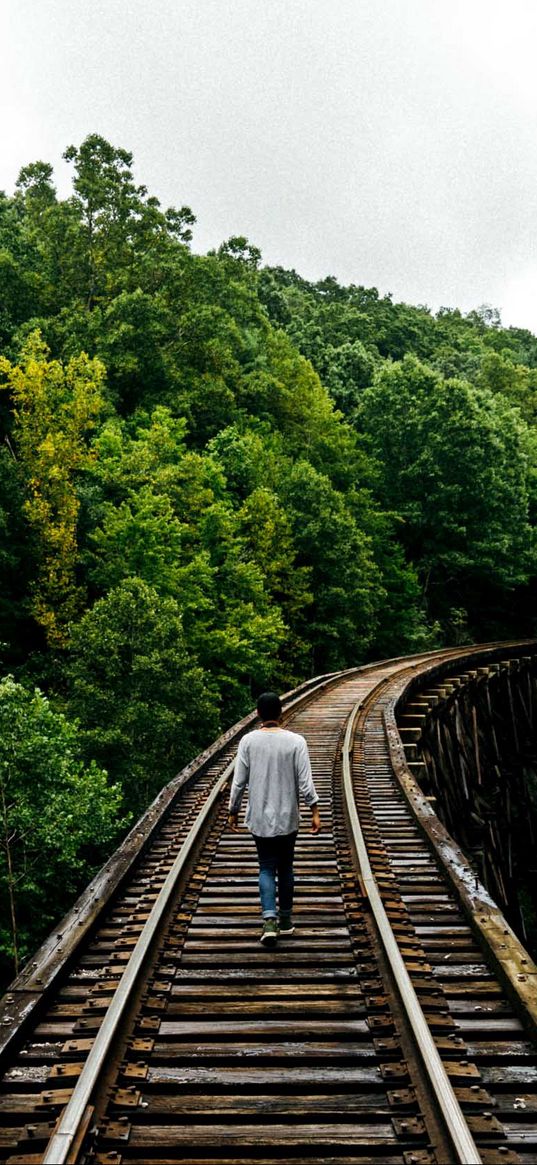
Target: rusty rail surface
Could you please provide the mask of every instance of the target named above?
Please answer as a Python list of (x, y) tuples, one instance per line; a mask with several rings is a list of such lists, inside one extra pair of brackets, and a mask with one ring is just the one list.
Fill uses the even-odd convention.
[[(297, 846), (296, 932), (270, 951), (260, 947), (255, 854), (250, 836), (226, 831), (225, 787), (238, 738), (254, 723), (249, 716), (193, 763), (161, 794), (50, 940), (12, 986), (3, 1004), (0, 1161), (14, 1165), (76, 1161), (110, 1165), (194, 1160), (207, 1163), (332, 1160), (410, 1165), (451, 1162), (537, 1161), (537, 1040), (531, 1021), (537, 971), (489, 898), (487, 926), (481, 920), (487, 895), (466, 870), (465, 859), (441, 825), (416, 781), (416, 735), (403, 746), (409, 693), (432, 689), (438, 678), (533, 653), (537, 645), (513, 643), (438, 652), (375, 664), (311, 681), (286, 697), (286, 724), (307, 736), (325, 825), (320, 836), (299, 835)], [(357, 865), (357, 833), (348, 826), (356, 810), (369, 868)], [(390, 938), (382, 937), (369, 899), (374, 885)], [(444, 1093), (444, 1101), (431, 1091), (427, 1043)], [(420, 1022), (409, 1026), (401, 1003), (408, 993)], [(395, 971), (386, 952), (396, 942)], [(514, 954), (527, 962), (512, 974)]]

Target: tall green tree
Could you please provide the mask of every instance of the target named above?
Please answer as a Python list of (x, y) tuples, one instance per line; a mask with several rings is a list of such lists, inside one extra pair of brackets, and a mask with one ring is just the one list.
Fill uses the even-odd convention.
[(0, 651), (5, 657), (10, 667), (23, 662), (31, 644), (31, 622), (27, 598), (36, 567), (30, 526), (24, 515), (24, 484), (20, 468), (10, 442), (6, 439), (6, 444), (0, 450)]
[(45, 934), (108, 851), (109, 846), (125, 823), (119, 816), (121, 797), (119, 786), (109, 786), (105, 772), (92, 761), (86, 764), (82, 761), (77, 725), (55, 710), (40, 690), (28, 691), (9, 676), (0, 681), (0, 894), (3, 904), (0, 932), (0, 959), (7, 974), (10, 968), (17, 973), (22, 960), (27, 957), (36, 941)]
[(298, 565), (307, 568), (314, 602), (304, 613), (305, 618), (301, 629), (309, 644), (310, 653), (309, 670), (311, 674), (336, 669), (362, 657), (373, 639), (379, 590), (381, 586), (380, 575), (373, 558), (370, 537), (359, 527), (341, 492), (335, 489), (328, 478), (314, 469), (308, 461), (300, 459), (286, 472), (282, 482), (282, 499), (292, 525)]
[(87, 438), (103, 405), (102, 388), (105, 370), (97, 360), (90, 361), (84, 354), (71, 360), (65, 370), (58, 361), (48, 361), (48, 351), (39, 334), (34, 332), (26, 345), (20, 365), (14, 365), (0, 356), (0, 375), (5, 376), (4, 385), (12, 394), (14, 413), (14, 437), (16, 452), (21, 464), (26, 497), (22, 506), (36, 539), (37, 576), (32, 585), (31, 609), (36, 621), (43, 627), (50, 647), (63, 647), (67, 644), (70, 623), (79, 613), (83, 600), (76, 578), (78, 498), (74, 481), (76, 473), (88, 465), (91, 458)]
[(140, 577), (160, 594), (175, 600), (182, 617), (186, 644), (193, 655), (213, 678), (225, 716), (240, 715), (251, 697), (251, 685), (267, 676), (284, 634), (284, 620), (279, 602), (249, 542), (245, 529), (228, 493), (224, 476), (213, 454), (192, 452), (186, 447), (184, 423), (172, 417), (169, 411), (161, 408), (131, 424), (132, 437), (125, 427), (109, 421), (96, 443), (96, 460), (86, 482), (86, 548), (83, 556), (90, 586), (100, 593), (107, 592), (127, 576)]
[(511, 591), (525, 582), (535, 566), (535, 539), (529, 520), (530, 448), (526, 426), (501, 395), (455, 380), (446, 380), (411, 356), (382, 370), (375, 385), (364, 394), (360, 421), (382, 469), (379, 485), (382, 503), (402, 516), (401, 537), (410, 558), (418, 567), (424, 588), (435, 608), (464, 607), (468, 601), (478, 614), (481, 584)]
[(151, 265), (158, 268), (164, 257), (168, 237), (187, 242), (191, 236), (190, 228), (195, 219), (188, 207), (162, 212), (158, 199), (148, 194), (145, 186), (136, 184), (132, 171), (132, 154), (123, 149), (114, 147), (98, 134), (90, 134), (79, 147), (69, 146), (63, 157), (74, 166), (72, 205), (78, 213), (81, 224), (80, 242), (81, 252), (80, 256), (85, 288), (86, 305), (89, 310), (100, 300), (137, 285), (142, 274), (147, 276)]
[(157, 591), (139, 578), (126, 579), (90, 608), (73, 630), (68, 674), (70, 685), (69, 710), (80, 720), (80, 738), (87, 755), (106, 765), (123, 790), (128, 811), (136, 815), (219, 728), (213, 682), (187, 650), (179, 607), (173, 599), (160, 597)]

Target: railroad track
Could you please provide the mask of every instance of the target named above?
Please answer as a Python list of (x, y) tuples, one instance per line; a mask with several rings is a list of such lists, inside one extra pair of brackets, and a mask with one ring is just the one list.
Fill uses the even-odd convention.
[[(537, 1162), (537, 1040), (527, 1034), (528, 1000), (521, 998), (522, 1020), (485, 958), (453, 887), (415, 816), (423, 799), (411, 783), (390, 718), (395, 702), (411, 678), (461, 663), (461, 652), (447, 651), (360, 668), (304, 686), (286, 701), (286, 724), (307, 736), (324, 825), (321, 835), (299, 834), (296, 855), (296, 932), (270, 951), (260, 946), (255, 850), (248, 833), (226, 830), (226, 785), (238, 738), (251, 724), (245, 721), (175, 781), (5, 997), (1, 1019), (0, 1162), (10, 1165), (85, 1161), (96, 1165), (258, 1162), (383, 1162), (387, 1165), (441, 1165), (445, 1162)], [(518, 651), (512, 646), (465, 651), (464, 664)], [(518, 945), (506, 928), (510, 957)]]

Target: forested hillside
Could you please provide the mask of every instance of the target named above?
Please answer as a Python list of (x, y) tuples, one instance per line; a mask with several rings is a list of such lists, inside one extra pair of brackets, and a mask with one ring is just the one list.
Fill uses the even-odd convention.
[(6, 967), (33, 947), (132, 820), (186, 761), (246, 710), (262, 687), (287, 688), (313, 674), (412, 649), (534, 632), (537, 367), (537, 338), (525, 330), (503, 327), (493, 310), (438, 312), (398, 303), (362, 286), (341, 287), (332, 277), (312, 285), (292, 271), (263, 267), (258, 249), (237, 237), (204, 257), (191, 251), (192, 211), (166, 209), (134, 180), (131, 155), (94, 135), (65, 152), (73, 173), (72, 196), (58, 199), (50, 165), (38, 161), (22, 170), (13, 196), (0, 195), (0, 525), (0, 634), (4, 680), (0, 683), (1, 948)]

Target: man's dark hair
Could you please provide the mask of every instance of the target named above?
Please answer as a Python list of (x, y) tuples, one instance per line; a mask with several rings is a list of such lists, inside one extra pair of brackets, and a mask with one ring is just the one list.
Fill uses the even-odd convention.
[(257, 701), (257, 711), (260, 718), (263, 722), (274, 720), (275, 721), (280, 718), (282, 711), (282, 706), (280, 698), (276, 692), (265, 692), (260, 695)]

